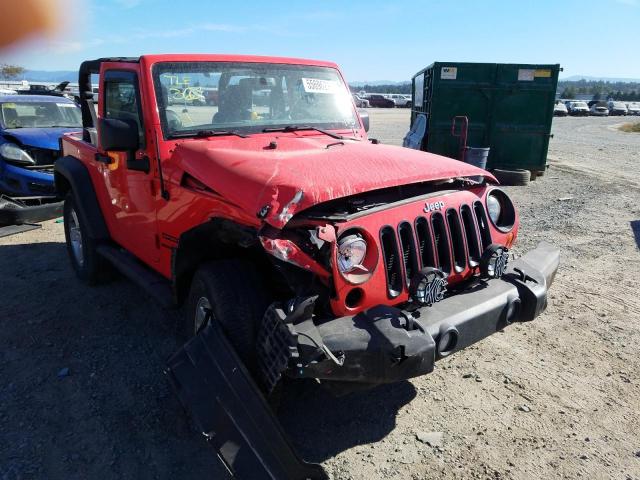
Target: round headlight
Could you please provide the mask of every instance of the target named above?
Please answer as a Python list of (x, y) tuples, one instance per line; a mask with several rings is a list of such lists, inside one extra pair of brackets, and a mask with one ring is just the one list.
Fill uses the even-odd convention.
[(515, 224), (516, 218), (515, 208), (511, 200), (505, 192), (499, 189), (493, 189), (487, 194), (486, 201), (487, 212), (492, 224), (499, 230), (504, 233), (511, 231)]
[(487, 207), (488, 213), (493, 223), (496, 224), (499, 220), (502, 208), (499, 200), (493, 195), (489, 194), (487, 198)]
[(367, 272), (367, 268), (362, 265), (365, 258), (367, 250), (367, 245), (365, 240), (358, 234), (350, 234), (341, 238), (338, 243), (337, 261), (340, 272), (344, 274), (357, 270)]
[(35, 161), (31, 157), (31, 156), (17, 145), (10, 143), (5, 143), (0, 146), (0, 155), (7, 160), (11, 162), (29, 165), (35, 165)]

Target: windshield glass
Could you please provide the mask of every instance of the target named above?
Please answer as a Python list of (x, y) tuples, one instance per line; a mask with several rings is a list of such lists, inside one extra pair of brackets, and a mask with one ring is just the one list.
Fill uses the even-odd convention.
[(588, 108), (586, 103), (584, 102), (574, 102), (574, 107), (587, 108)]
[(36, 128), (59, 127), (82, 127), (81, 117), (79, 108), (74, 103), (58, 102), (39, 102), (35, 101), (23, 102), (17, 102), (13, 101), (0, 103), (0, 123), (2, 127), (7, 129), (18, 128)]
[(626, 109), (626, 105), (624, 103), (620, 102), (613, 102), (612, 104), (614, 108), (625, 109)]
[(290, 125), (319, 127), (325, 129), (351, 129), (359, 127), (349, 91), (336, 70), (325, 67), (260, 63), (188, 62), (157, 63), (154, 67), (154, 80), (161, 121), (165, 137), (195, 135), (198, 131), (209, 130), (254, 133), (264, 129)]

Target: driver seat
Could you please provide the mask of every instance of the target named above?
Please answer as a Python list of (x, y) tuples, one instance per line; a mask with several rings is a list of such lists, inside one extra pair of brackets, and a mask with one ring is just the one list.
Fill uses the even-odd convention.
[(226, 87), (223, 94), (220, 99), (219, 109), (217, 113), (213, 116), (212, 123), (236, 122), (251, 119), (252, 95), (252, 89), (250, 84), (241, 82), (237, 85), (230, 85)]

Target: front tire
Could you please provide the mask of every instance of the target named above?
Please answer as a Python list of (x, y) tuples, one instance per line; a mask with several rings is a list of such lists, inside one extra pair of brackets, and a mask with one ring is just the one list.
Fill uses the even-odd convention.
[(97, 253), (95, 242), (90, 236), (75, 203), (73, 192), (69, 191), (65, 199), (63, 213), (64, 229), (67, 248), (71, 264), (78, 278), (83, 282), (90, 285), (94, 285), (108, 278), (111, 266), (107, 264), (106, 260)]
[(207, 262), (202, 265), (194, 275), (187, 302), (183, 332), (188, 337), (192, 337), (200, 331), (211, 321), (219, 322), (228, 339), (249, 370), (254, 371), (257, 364), (256, 347), (257, 334), (263, 316), (269, 304), (269, 296), (254, 267), (246, 261), (232, 259)]

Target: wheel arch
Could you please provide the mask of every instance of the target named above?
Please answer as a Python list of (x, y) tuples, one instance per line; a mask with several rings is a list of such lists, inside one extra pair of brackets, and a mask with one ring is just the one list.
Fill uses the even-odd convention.
[(104, 219), (90, 175), (85, 165), (78, 158), (71, 156), (65, 156), (58, 159), (55, 164), (54, 171), (54, 180), (57, 192), (63, 197), (70, 191), (72, 192), (78, 213), (81, 217), (81, 221), (85, 223), (89, 236), (96, 241), (107, 241), (110, 237), (109, 232)]
[(234, 258), (246, 258), (256, 265), (257, 270), (261, 273), (272, 268), (267, 254), (262, 248), (258, 239), (258, 231), (254, 228), (239, 224), (231, 220), (223, 218), (213, 218), (185, 232), (179, 238), (177, 248), (173, 249), (172, 260), (172, 278), (175, 300), (178, 305), (183, 304), (187, 297), (193, 276), (200, 265), (207, 261)]

